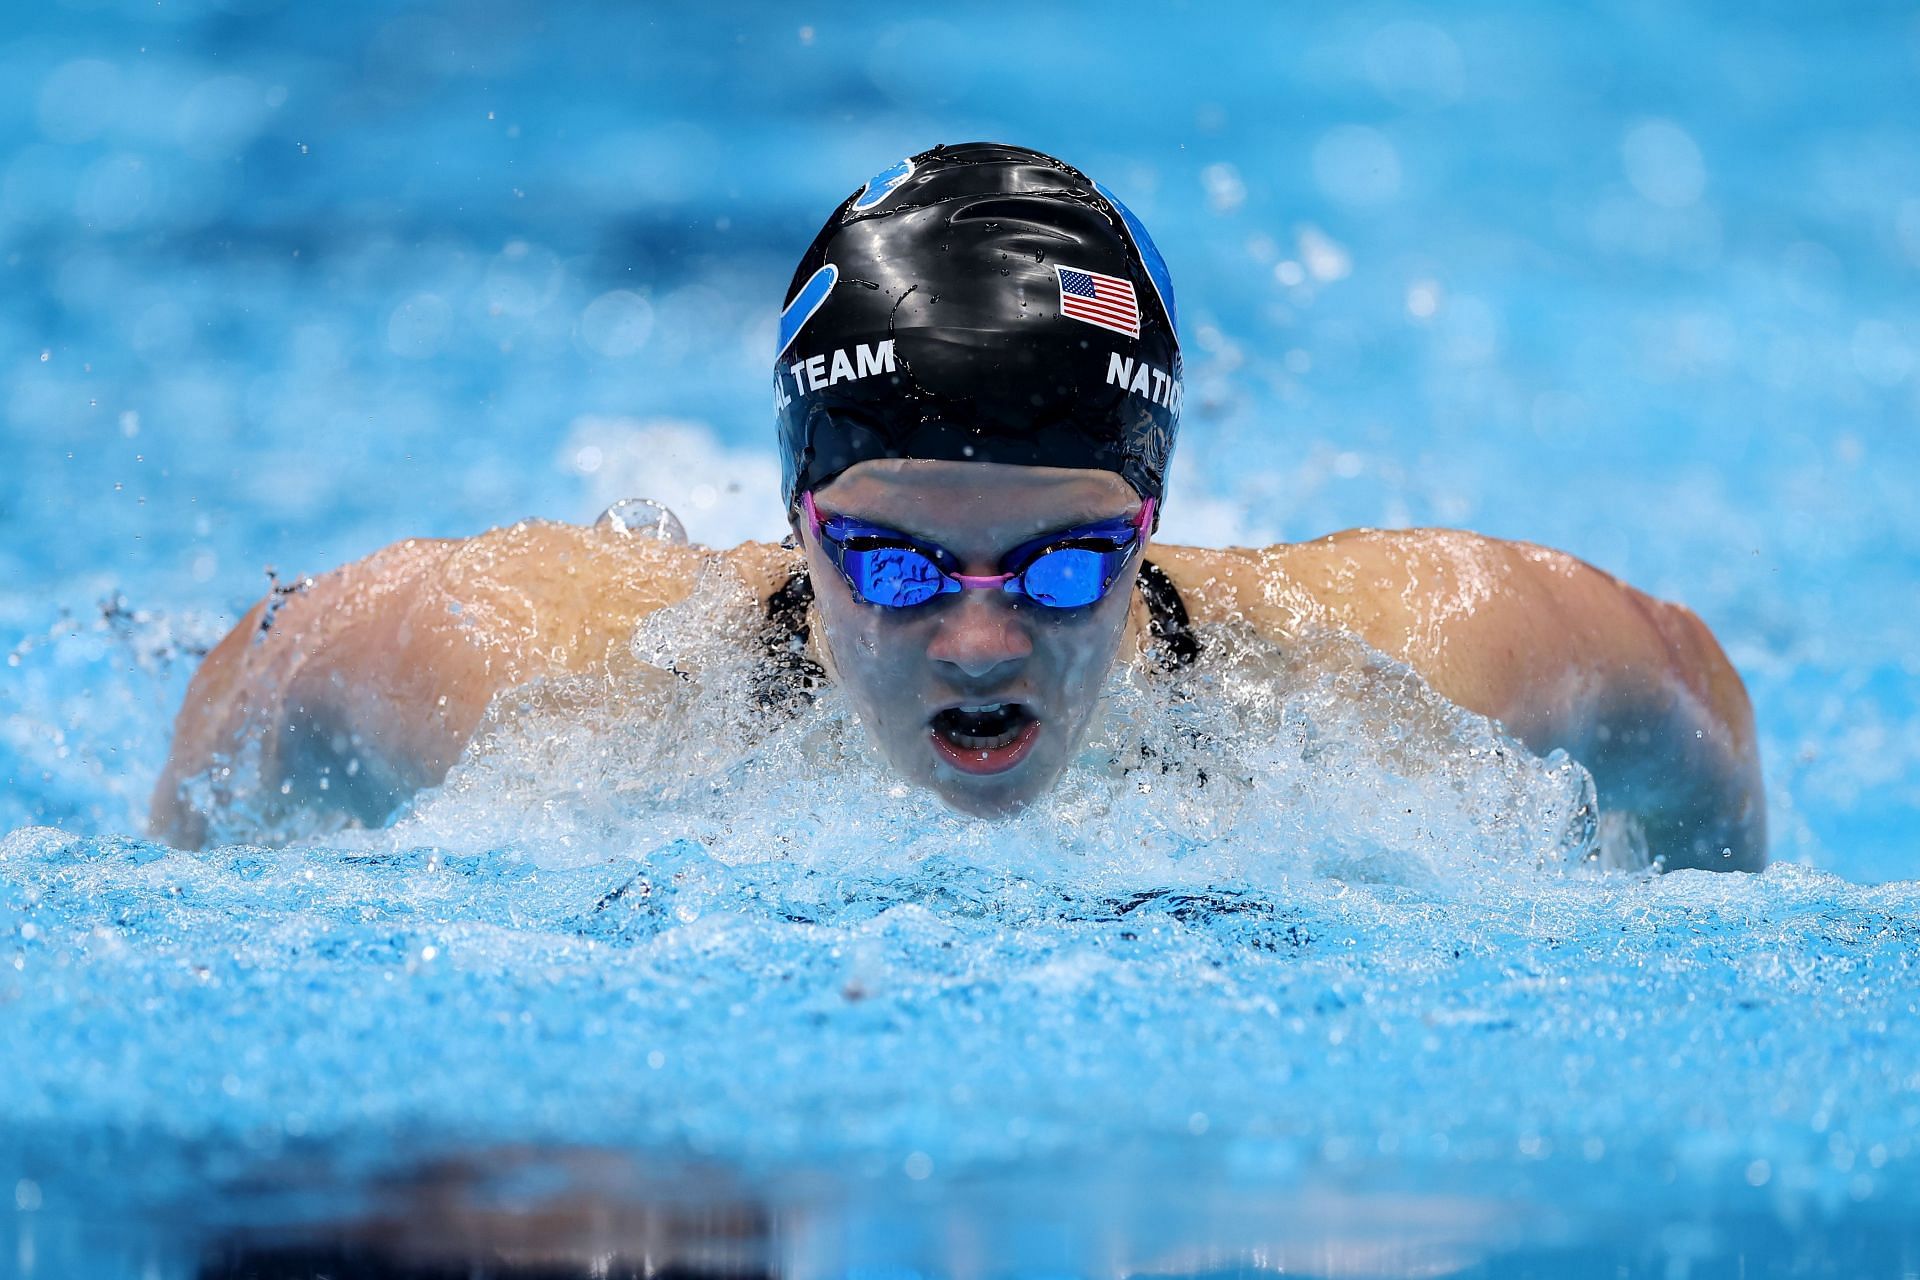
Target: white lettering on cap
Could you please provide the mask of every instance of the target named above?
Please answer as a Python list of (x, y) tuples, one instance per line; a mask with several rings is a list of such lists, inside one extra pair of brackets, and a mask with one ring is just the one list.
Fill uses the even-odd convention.
[(803, 393), (817, 391), (844, 381), (860, 380), (877, 374), (894, 372), (897, 368), (893, 338), (873, 344), (860, 344), (853, 349), (841, 348), (827, 354), (816, 355), (792, 363), (787, 367), (797, 389)]
[(1110, 356), (1106, 384), (1123, 388), (1130, 394), (1141, 396), (1149, 401), (1178, 413), (1183, 399), (1182, 383), (1166, 371), (1143, 360), (1137, 360), (1112, 352)]

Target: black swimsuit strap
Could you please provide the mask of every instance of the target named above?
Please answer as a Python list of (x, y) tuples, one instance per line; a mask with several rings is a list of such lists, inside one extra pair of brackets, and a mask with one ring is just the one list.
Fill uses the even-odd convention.
[(1163, 666), (1170, 670), (1192, 665), (1198, 659), (1201, 646), (1191, 627), (1189, 615), (1177, 587), (1161, 567), (1143, 559), (1137, 584), (1149, 610), (1151, 634), (1164, 645)]
[(762, 635), (765, 659), (756, 675), (758, 701), (770, 709), (795, 710), (813, 701), (813, 690), (825, 681), (825, 669), (806, 656), (810, 608), (814, 595), (808, 574), (803, 567), (792, 572), (783, 585), (769, 597), (766, 607), (767, 625)]

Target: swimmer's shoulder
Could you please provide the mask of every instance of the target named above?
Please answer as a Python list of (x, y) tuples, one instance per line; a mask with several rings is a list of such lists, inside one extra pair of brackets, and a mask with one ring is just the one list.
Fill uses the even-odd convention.
[(748, 543), (723, 551), (638, 538), (608, 528), (529, 519), (463, 539), (406, 539), (324, 574), (285, 581), (249, 611), (195, 672), (178, 716), (170, 755), (154, 797), (154, 830), (185, 843), (197, 843), (205, 824), (185, 806), (178, 783), (252, 747), (265, 777), (297, 773), (295, 743), (352, 739), (368, 772), (391, 776), (395, 796), (439, 780), (458, 756), (496, 693), (543, 677), (617, 671), (635, 664), (629, 641), (640, 618), (688, 597), (704, 568), (731, 567), (762, 598), (777, 586), (793, 555), (772, 544)]
[(204, 675), (296, 678), (299, 667), (383, 673), (388, 686), (424, 689), (437, 684), (459, 686), (470, 697), (541, 675), (589, 670), (618, 660), (641, 617), (686, 599), (703, 571), (720, 565), (737, 573), (750, 590), (763, 597), (776, 587), (793, 556), (774, 544), (746, 543), (722, 551), (635, 537), (612, 528), (529, 519), (461, 539), (406, 539), (325, 574), (286, 583), (252, 609), (210, 659)]
[(724, 552), (636, 537), (604, 527), (528, 519), (460, 539), (405, 539), (332, 571), (282, 587), (248, 616), (257, 623), (252, 640), (270, 650), (291, 645), (312, 658), (325, 646), (315, 642), (368, 632), (397, 643), (387, 651), (395, 656), (436, 638), (490, 650), (495, 660), (516, 669), (553, 666), (572, 669), (605, 658), (608, 644), (626, 640), (639, 617), (686, 598), (704, 566), (720, 561), (738, 561), (751, 571), (767, 556), (750, 543)]
[(1633, 590), (1616, 578), (1571, 555), (1539, 545), (1443, 527), (1394, 530), (1355, 527), (1307, 541), (1262, 547), (1196, 548), (1156, 545), (1151, 556), (1173, 579), (1197, 621), (1244, 617), (1280, 637), (1334, 625), (1375, 640), (1401, 637), (1445, 619), (1517, 605), (1526, 609)]
[(1454, 701), (1498, 718), (1521, 718), (1542, 692), (1575, 682), (1610, 688), (1623, 697), (1652, 686), (1678, 686), (1731, 723), (1750, 718), (1744, 687), (1709, 629), (1685, 606), (1656, 598), (1569, 553), (1536, 544), (1452, 529), (1387, 530), (1356, 528), (1299, 543), (1257, 548), (1214, 549), (1155, 546), (1151, 554), (1175, 582), (1196, 622), (1244, 619), (1278, 642), (1331, 628), (1357, 635), (1374, 648), (1408, 662)]
[(1395, 602), (1403, 598), (1414, 563), (1433, 547), (1429, 534), (1452, 531), (1349, 529), (1309, 541), (1256, 547), (1203, 548), (1156, 544), (1149, 553), (1177, 587), (1194, 622), (1246, 621), (1280, 641), (1306, 632), (1334, 627), (1371, 637), (1391, 626)]
[(624, 653), (635, 624), (650, 613), (686, 599), (703, 571), (718, 564), (734, 565), (755, 587), (766, 574), (759, 566), (769, 557), (753, 543), (722, 551), (634, 536), (606, 526), (530, 520), (497, 528), (453, 544), (421, 585), (411, 612), (431, 628), (452, 624), (467, 641), (498, 649), (522, 679), (557, 671), (579, 671), (605, 665)]

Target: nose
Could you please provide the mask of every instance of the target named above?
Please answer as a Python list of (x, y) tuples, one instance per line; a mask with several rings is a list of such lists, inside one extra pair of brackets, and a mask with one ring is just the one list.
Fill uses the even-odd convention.
[(1011, 675), (1033, 651), (1032, 638), (1024, 620), (1008, 598), (997, 592), (972, 590), (960, 593), (960, 598), (943, 611), (927, 653), (935, 663), (955, 668), (972, 682)]

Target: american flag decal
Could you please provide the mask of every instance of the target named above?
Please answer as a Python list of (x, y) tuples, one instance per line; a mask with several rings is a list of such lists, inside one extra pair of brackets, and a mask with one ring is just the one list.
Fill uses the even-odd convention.
[(1140, 332), (1140, 313), (1132, 284), (1125, 279), (1056, 264), (1060, 295), (1060, 313), (1138, 339)]

